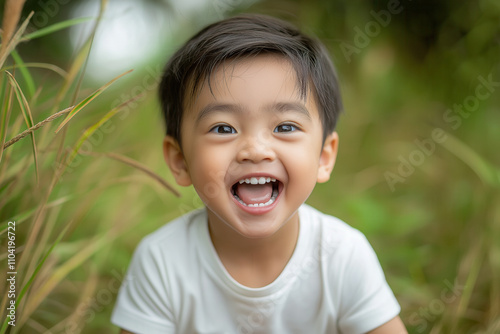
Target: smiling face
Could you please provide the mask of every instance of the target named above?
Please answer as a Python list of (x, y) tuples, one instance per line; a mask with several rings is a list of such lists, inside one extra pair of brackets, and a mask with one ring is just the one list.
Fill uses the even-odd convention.
[(322, 146), (323, 130), (318, 110), (312, 93), (307, 94), (307, 99), (302, 99), (297, 88), (295, 71), (288, 61), (274, 55), (261, 55), (226, 63), (211, 76), (212, 93), (206, 81), (198, 95), (186, 104), (181, 129), (182, 150), (173, 138), (167, 136), (164, 142), (165, 158), (178, 184), (185, 186), (192, 184), (207, 208), (210, 230), (237, 234), (246, 238), (263, 238), (272, 236), (290, 222), (298, 223), (298, 208), (309, 196), (317, 182), (326, 182), (329, 178), (337, 152), (337, 136), (335, 132), (329, 135)]

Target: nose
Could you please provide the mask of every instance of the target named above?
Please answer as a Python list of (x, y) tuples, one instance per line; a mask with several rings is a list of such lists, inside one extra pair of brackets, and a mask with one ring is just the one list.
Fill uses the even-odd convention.
[(276, 159), (276, 154), (272, 147), (270, 141), (263, 137), (259, 136), (254, 136), (252, 137), (245, 138), (241, 148), (237, 154), (237, 161), (241, 163), (246, 162), (258, 163), (264, 161), (268, 161), (270, 162)]

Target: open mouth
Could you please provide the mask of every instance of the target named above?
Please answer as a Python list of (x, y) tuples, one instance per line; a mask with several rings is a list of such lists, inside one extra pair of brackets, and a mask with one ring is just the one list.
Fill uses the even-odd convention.
[(231, 189), (233, 197), (241, 204), (248, 207), (264, 207), (273, 204), (278, 196), (280, 191), (280, 184), (281, 182), (271, 177), (252, 177), (239, 180), (233, 185)]

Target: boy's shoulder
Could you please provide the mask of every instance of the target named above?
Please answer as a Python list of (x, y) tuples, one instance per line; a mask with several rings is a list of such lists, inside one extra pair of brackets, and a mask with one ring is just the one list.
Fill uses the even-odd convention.
[(335, 240), (337, 243), (353, 238), (359, 238), (363, 239), (365, 238), (364, 234), (354, 227), (345, 222), (339, 218), (326, 213), (322, 212), (317, 209), (306, 204), (303, 204), (299, 210), (301, 222), (305, 225), (311, 225), (313, 229), (323, 237), (331, 241)]

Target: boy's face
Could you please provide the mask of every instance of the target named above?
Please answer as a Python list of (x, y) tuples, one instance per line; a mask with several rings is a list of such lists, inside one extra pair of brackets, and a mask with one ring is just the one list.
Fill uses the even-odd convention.
[(298, 221), (297, 209), (309, 196), (317, 182), (326, 182), (329, 178), (337, 152), (337, 133), (331, 133), (322, 146), (323, 131), (319, 113), (312, 93), (307, 94), (307, 100), (301, 99), (297, 88), (295, 71), (289, 62), (279, 57), (270, 55), (260, 55), (231, 63), (227, 62), (213, 74), (211, 80), (213, 95), (206, 81), (197, 96), (186, 103), (181, 129), (182, 151), (173, 138), (167, 137), (163, 143), (166, 160), (179, 184), (185, 186), (192, 184), (207, 208), (210, 226), (220, 229), (229, 229), (249, 238), (262, 238), (271, 236), (289, 221)]

